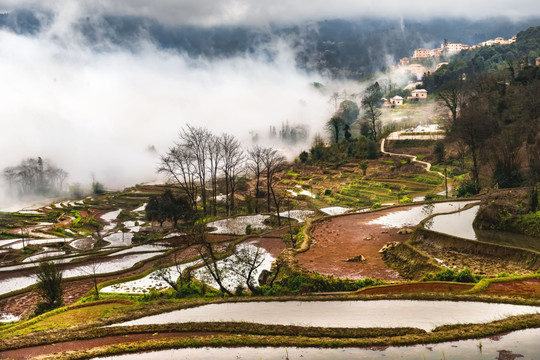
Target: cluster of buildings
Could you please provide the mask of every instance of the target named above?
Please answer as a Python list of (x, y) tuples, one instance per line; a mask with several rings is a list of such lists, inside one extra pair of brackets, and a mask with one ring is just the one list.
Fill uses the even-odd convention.
[[(422, 58), (435, 57), (439, 56), (444, 53), (450, 55), (458, 53), (463, 50), (469, 50), (476, 49), (482, 47), (498, 45), (507, 45), (515, 42), (517, 37), (518, 36), (514, 36), (509, 39), (505, 40), (504, 38), (500, 37), (482, 42), (476, 45), (471, 46), (459, 43), (450, 42), (446, 42), (442, 43), (440, 48), (434, 49), (426, 49), (422, 48), (414, 50), (413, 54), (412, 59), (418, 59)], [(401, 59), (402, 65), (404, 60), (409, 58)]]
[[(427, 100), (427, 96), (428, 94), (427, 90), (423, 89), (416, 89), (411, 92), (411, 96), (407, 96), (407, 101), (410, 102), (416, 101)], [(383, 102), (383, 107), (390, 107), (392, 108), (403, 105), (403, 101), (404, 101), (403, 97), (399, 96), (395, 96), (389, 99), (383, 98), (384, 104)]]
[(447, 42), (442, 43), (440, 48), (430, 49), (421, 48), (414, 50), (413, 56), (409, 59), (407, 57), (400, 59), (400, 65), (406, 67), (407, 71), (413, 75), (418, 81), (421, 81), (425, 73), (429, 71), (436, 71), (441, 66), (449, 63), (445, 62), (442, 62), (436, 65), (435, 69), (428, 69), (421, 64), (414, 62), (416, 60), (440, 56), (444, 54), (451, 55), (461, 52), (463, 50), (469, 50), (487, 46), (502, 45), (510, 44), (516, 41), (516, 35), (511, 38), (506, 40), (501, 37), (499, 37), (471, 46), (459, 43)]

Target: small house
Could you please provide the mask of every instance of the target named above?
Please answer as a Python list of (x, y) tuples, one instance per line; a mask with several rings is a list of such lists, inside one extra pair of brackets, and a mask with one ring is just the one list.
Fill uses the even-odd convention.
[(411, 92), (411, 96), (407, 98), (409, 99), (407, 100), (426, 100), (427, 98), (427, 94), (428, 94), (427, 90), (423, 89), (416, 89)]
[(399, 106), (403, 105), (403, 98), (400, 96), (395, 96), (390, 99), (390, 104), (391, 102), (392, 107)]

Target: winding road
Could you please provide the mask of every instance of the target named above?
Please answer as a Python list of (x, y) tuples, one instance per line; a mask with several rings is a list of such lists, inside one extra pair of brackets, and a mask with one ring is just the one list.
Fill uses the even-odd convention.
[[(446, 176), (442, 173), (438, 171), (435, 171), (431, 170), (431, 168), (432, 164), (428, 162), (422, 161), (417, 159), (417, 156), (406, 154), (402, 154), (394, 153), (386, 151), (384, 147), (385, 145), (386, 138), (382, 140), (381, 145), (381, 153), (387, 154), (391, 156), (407, 157), (410, 158), (412, 162), (415, 162), (420, 164), (424, 166), (426, 170), (426, 171), (435, 173), (444, 178), (446, 178)], [(395, 133), (391, 133), (388, 137), (390, 138), (394, 136), (400, 132), (393, 132)]]

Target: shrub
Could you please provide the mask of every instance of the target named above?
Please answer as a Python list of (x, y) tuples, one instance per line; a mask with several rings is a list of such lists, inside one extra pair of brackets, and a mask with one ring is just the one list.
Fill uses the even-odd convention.
[(447, 268), (436, 273), (434, 279), (434, 280), (439, 281), (454, 281), (455, 275), (455, 274), (454, 270)]
[(304, 163), (308, 160), (309, 156), (309, 155), (306, 151), (302, 151), (299, 156), (300, 161), (303, 163)]
[[(279, 291), (281, 293), (294, 293), (320, 292), (343, 291), (354, 291), (364, 287), (375, 285), (381, 283), (377, 280), (368, 278), (361, 280), (352, 280), (336, 278), (319, 274), (295, 274), (281, 280), (278, 285), (280, 286)], [(277, 295), (275, 291), (271, 291), (265, 288), (266, 289), (261, 289), (262, 293), (273, 293)]]
[(434, 274), (429, 273), (424, 275), (423, 280), (426, 281), (449, 281), (454, 282), (473, 283), (479, 281), (478, 277), (474, 276), (470, 270), (466, 268), (456, 273), (453, 269), (447, 268)]
[(63, 303), (62, 294), (63, 296), (62, 277), (62, 273), (53, 262), (41, 262), (37, 270), (36, 275), (38, 281), (36, 285), (37, 291), (41, 296), (43, 300), (42, 302), (38, 303), (35, 313), (37, 315), (61, 306)]
[(242, 296), (243, 294), (243, 286), (240, 284), (236, 286), (235, 291), (235, 296)]
[(404, 197), (399, 200), (400, 205), (401, 204), (407, 204), (412, 202), (412, 201), (409, 197), (405, 195), (406, 196), (402, 196)]
[(376, 202), (370, 207), (373, 209), (377, 209), (382, 207), (382, 204), (380, 202)]
[(190, 282), (190, 283), (179, 286), (175, 293), (175, 297), (177, 298), (196, 297), (200, 295), (203, 296), (206, 294), (206, 291), (201, 291), (202, 285), (201, 288), (197, 287), (194, 283)]
[(455, 277), (455, 281), (459, 282), (468, 283), (473, 283), (477, 281), (476, 277), (475, 277), (469, 269), (465, 268), (457, 273)]
[(105, 190), (104, 185), (97, 181), (93, 181), (92, 184), (92, 193), (95, 195), (99, 195), (105, 193)]
[(479, 193), (481, 188), (479, 184), (475, 182), (464, 182), (457, 190), (457, 196), (459, 197), (463, 197), (475, 195)]
[(366, 150), (366, 158), (369, 159), (376, 159), (378, 156), (378, 152), (377, 145), (372, 139), (368, 140)]

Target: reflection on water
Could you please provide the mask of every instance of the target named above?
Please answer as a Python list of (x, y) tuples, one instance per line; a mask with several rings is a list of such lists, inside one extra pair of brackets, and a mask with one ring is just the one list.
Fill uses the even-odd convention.
[[(149, 253), (127, 255), (112, 259), (104, 258), (99, 260), (94, 270), (92, 264), (87, 262), (77, 264), (77, 266), (71, 269), (63, 270), (63, 276), (65, 279), (73, 277), (91, 275), (95, 271), (96, 274), (101, 274), (115, 272), (130, 268), (138, 262), (158, 255), (158, 253), (155, 252)], [(35, 275), (20, 275), (0, 280), (0, 295), (27, 287), (34, 284), (37, 281)], [(71, 260), (73, 258), (68, 258), (66, 259), (60, 259), (54, 262), (56, 262)], [(35, 266), (35, 264), (25, 264), (17, 266)]]
[(473, 223), (479, 209), (478, 205), (465, 210), (450, 214), (443, 214), (434, 216), (424, 224), (424, 228), (441, 233), (450, 235), (470, 240), (477, 240), (502, 245), (511, 246), (540, 251), (540, 242), (535, 238), (520, 234), (489, 230), (478, 230), (473, 227)]
[(325, 349), (317, 348), (297, 348), (293, 347), (281, 348), (250, 348), (246, 347), (236, 348), (191, 348), (179, 349), (140, 354), (135, 354), (98, 358), (102, 360), (139, 360), (176, 359), (223, 360), (241, 360), (254, 359), (275, 360), (288, 359), (292, 360), (301, 359), (320, 360), (333, 359), (337, 360), (368, 359), (397, 359), (412, 360), (425, 359), (429, 360), (452, 359), (484, 360), (535, 359), (540, 359), (540, 348), (537, 343), (540, 338), (540, 329), (528, 329), (513, 332), (499, 337), (486, 338), (479, 340), (466, 340), (433, 344), (398, 347), (372, 348), (368, 349), (348, 348)]
[(398, 210), (382, 216), (371, 221), (367, 224), (379, 224), (386, 228), (399, 228), (409, 226), (416, 226), (424, 219), (430, 215), (440, 213), (452, 212), (461, 209), (469, 204), (479, 202), (475, 201), (455, 202), (450, 202), (436, 203), (413, 206), (404, 210)]
[(473, 222), (479, 209), (479, 205), (472, 207), (469, 209), (450, 214), (439, 215), (435, 216), (424, 224), (425, 228), (430, 230), (462, 238), (473, 240), (478, 240), (477, 236), (473, 227)]
[(539, 307), (473, 302), (429, 301), (397, 300), (380, 300), (376, 301), (315, 301), (303, 302), (299, 301), (234, 303), (212, 304), (150, 316), (112, 326), (123, 326), (212, 321), (242, 321), (266, 324), (338, 327), (414, 327), (429, 331), (440, 325), (462, 323), (482, 323), (504, 318), (513, 315), (535, 313), (539, 311)]

